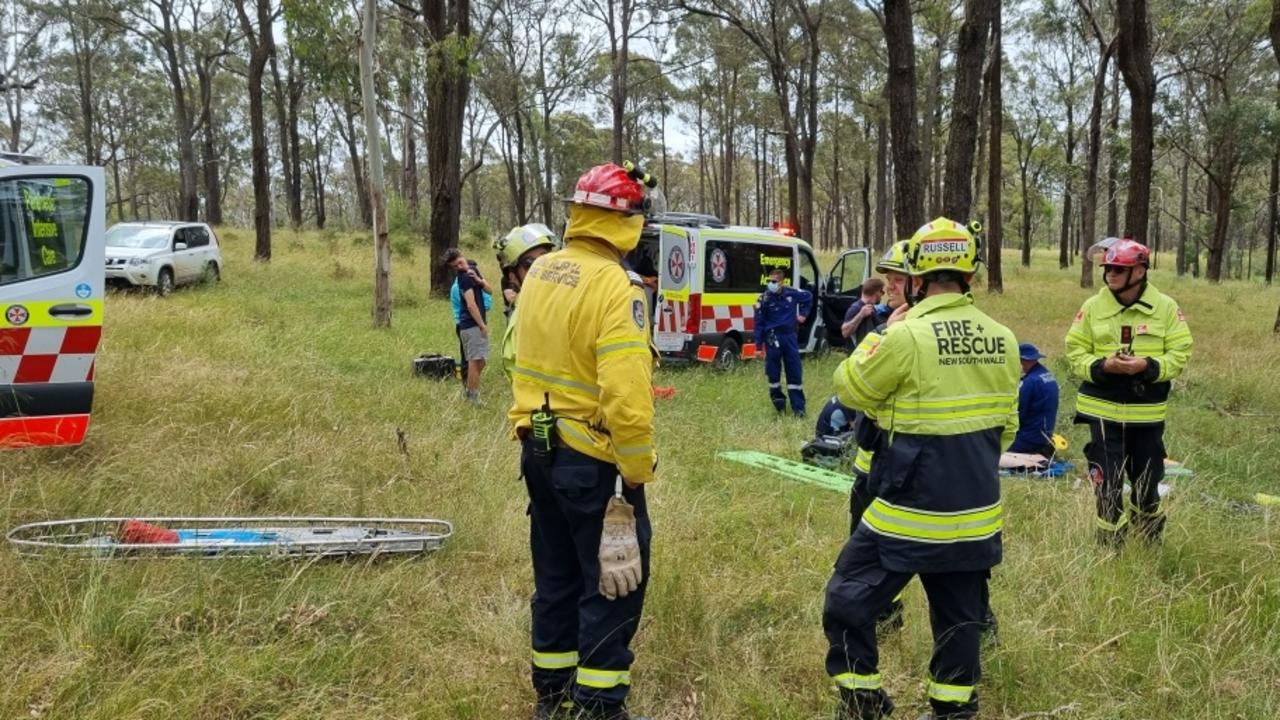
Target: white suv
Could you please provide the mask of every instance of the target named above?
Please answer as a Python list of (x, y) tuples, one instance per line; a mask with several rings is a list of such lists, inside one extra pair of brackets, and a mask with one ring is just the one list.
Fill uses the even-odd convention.
[(167, 296), (178, 284), (219, 281), (221, 276), (222, 259), (217, 238), (210, 227), (202, 223), (162, 222), (117, 223), (106, 232), (106, 279), (109, 284), (154, 287), (160, 295)]

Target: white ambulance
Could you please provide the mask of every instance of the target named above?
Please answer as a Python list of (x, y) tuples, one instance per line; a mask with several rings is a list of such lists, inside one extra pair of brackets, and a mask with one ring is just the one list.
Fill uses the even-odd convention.
[(751, 359), (763, 354), (754, 344), (754, 307), (765, 287), (769, 270), (780, 267), (788, 272), (790, 285), (813, 293), (815, 306), (797, 333), (802, 354), (842, 345), (840, 326), (845, 310), (859, 296), (861, 283), (870, 275), (870, 251), (864, 247), (843, 251), (829, 273), (824, 275), (809, 243), (774, 229), (726, 225), (713, 216), (684, 213), (668, 213), (649, 219), (638, 247), (627, 259), (642, 277), (657, 277), (657, 289), (650, 294), (654, 312), (654, 345), (666, 360), (710, 362), (722, 369), (732, 368), (740, 359)]
[(101, 167), (26, 165), (0, 157), (0, 449), (82, 443), (89, 423), (93, 396), (95, 359), (102, 329), (105, 265), (105, 179)]

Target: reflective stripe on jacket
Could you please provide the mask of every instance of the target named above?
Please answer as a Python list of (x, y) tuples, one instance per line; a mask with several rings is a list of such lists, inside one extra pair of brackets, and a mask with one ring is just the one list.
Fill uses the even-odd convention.
[(834, 381), (840, 402), (873, 416), (885, 439), (875, 452), (868, 486), (875, 499), (863, 517), (858, 533), (873, 533), (884, 568), (900, 572), (935, 572), (990, 569), (1001, 560), (1000, 533), (1003, 523), (998, 474), (999, 452), (1010, 444), (1017, 429), (1017, 390), (1020, 372), (1017, 344), (1012, 332), (973, 306), (972, 296), (950, 293), (928, 297), (882, 335), (870, 335), (835, 372)]
[[(1077, 399), (1077, 417), (1131, 424), (1154, 424), (1164, 422), (1172, 379), (1177, 377), (1184, 371), (1193, 343), (1191, 333), (1183, 315), (1175, 301), (1148, 283), (1138, 301), (1126, 308), (1119, 303), (1107, 287), (1085, 301), (1068, 331), (1065, 342), (1072, 373), (1083, 380)], [(1104, 360), (1123, 348), (1136, 356), (1149, 358), (1149, 366), (1145, 373), (1135, 376), (1107, 374), (1102, 371)]]
[(642, 483), (652, 479), (654, 466), (652, 372), (653, 362), (649, 345), (649, 314), (643, 289), (633, 285), (611, 246), (593, 238), (570, 239), (566, 248), (538, 257), (522, 284), (518, 311), (513, 315), (514, 357), (512, 368), (514, 402), (508, 416), (518, 434), (530, 425), (530, 414), (548, 398), (556, 417), (559, 440), (577, 451), (616, 465), (627, 482)]

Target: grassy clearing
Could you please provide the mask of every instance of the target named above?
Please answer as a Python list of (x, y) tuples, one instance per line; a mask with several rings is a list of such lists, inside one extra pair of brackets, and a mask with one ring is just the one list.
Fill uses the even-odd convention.
[[(0, 551), (0, 716), (55, 718), (346, 718), (503, 719), (524, 717), (533, 699), (527, 682), (529, 573), (524, 495), (504, 420), (508, 395), (496, 370), (486, 373), (483, 408), (466, 406), (456, 385), (410, 378), (411, 356), (456, 348), (446, 302), (425, 299), (426, 253), (406, 243), (395, 260), (396, 323), (390, 332), (370, 329), (372, 249), (366, 240), (335, 234), (282, 237), (269, 267), (251, 263), (251, 233), (225, 232), (228, 267), (220, 286), (179, 291), (169, 299), (122, 293), (108, 298), (94, 423), (82, 448), (0, 454), (4, 527), (33, 520), (99, 514), (383, 514), (440, 516), (453, 520), (459, 531), (444, 552), (425, 560), (301, 565), (250, 560), (125, 562), (24, 560)], [(1280, 343), (1269, 332), (1280, 290), (1173, 280), (1158, 271), (1155, 280), (1186, 308), (1197, 343), (1190, 369), (1175, 391), (1167, 441), (1171, 454), (1198, 471), (1169, 501), (1171, 521), (1165, 546), (1106, 557), (1091, 544), (1091, 497), (1075, 477), (1052, 482), (1007, 481), (1006, 559), (992, 584), (1003, 644), (985, 654), (984, 717), (1009, 718), (1077, 703), (1064, 718), (1275, 718), (1280, 709), (1280, 518), (1233, 512), (1226, 503), (1261, 491), (1280, 493)], [(653, 578), (634, 669), (634, 707), (664, 720), (827, 717), (832, 696), (822, 670), (821, 593), (848, 525), (846, 498), (715, 459), (716, 450), (751, 448), (794, 456), (812, 423), (772, 418), (758, 364), (727, 375), (664, 368), (656, 382), (677, 386), (677, 398), (659, 402), (660, 477), (650, 497), (656, 535)], [(1046, 255), (1032, 271), (1008, 265), (1005, 296), (979, 294), (979, 305), (1048, 352), (1061, 379), (1062, 335), (1086, 293)], [(885, 680), (908, 718), (921, 709), (929, 643), (923, 594), (911, 586), (906, 630), (882, 647)], [(835, 356), (806, 360), (806, 388), (815, 409), (829, 394)], [(1077, 462), (1084, 435), (1064, 423)], [(397, 449), (396, 429), (406, 433), (408, 456)]]

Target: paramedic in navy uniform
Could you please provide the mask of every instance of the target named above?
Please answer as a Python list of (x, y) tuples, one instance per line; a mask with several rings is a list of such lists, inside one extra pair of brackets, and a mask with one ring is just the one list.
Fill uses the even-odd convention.
[[(756, 347), (765, 349), (765, 370), (769, 386), (769, 394), (775, 408), (780, 414), (785, 412), (788, 397), (795, 417), (805, 417), (805, 398), (802, 386), (802, 369), (796, 330), (805, 320), (811, 311), (813, 299), (810, 292), (783, 285), (786, 273), (784, 269), (775, 267), (769, 272), (766, 292), (761, 295), (754, 308), (754, 331)], [(781, 386), (781, 369), (785, 364), (787, 391), (785, 398)]]

